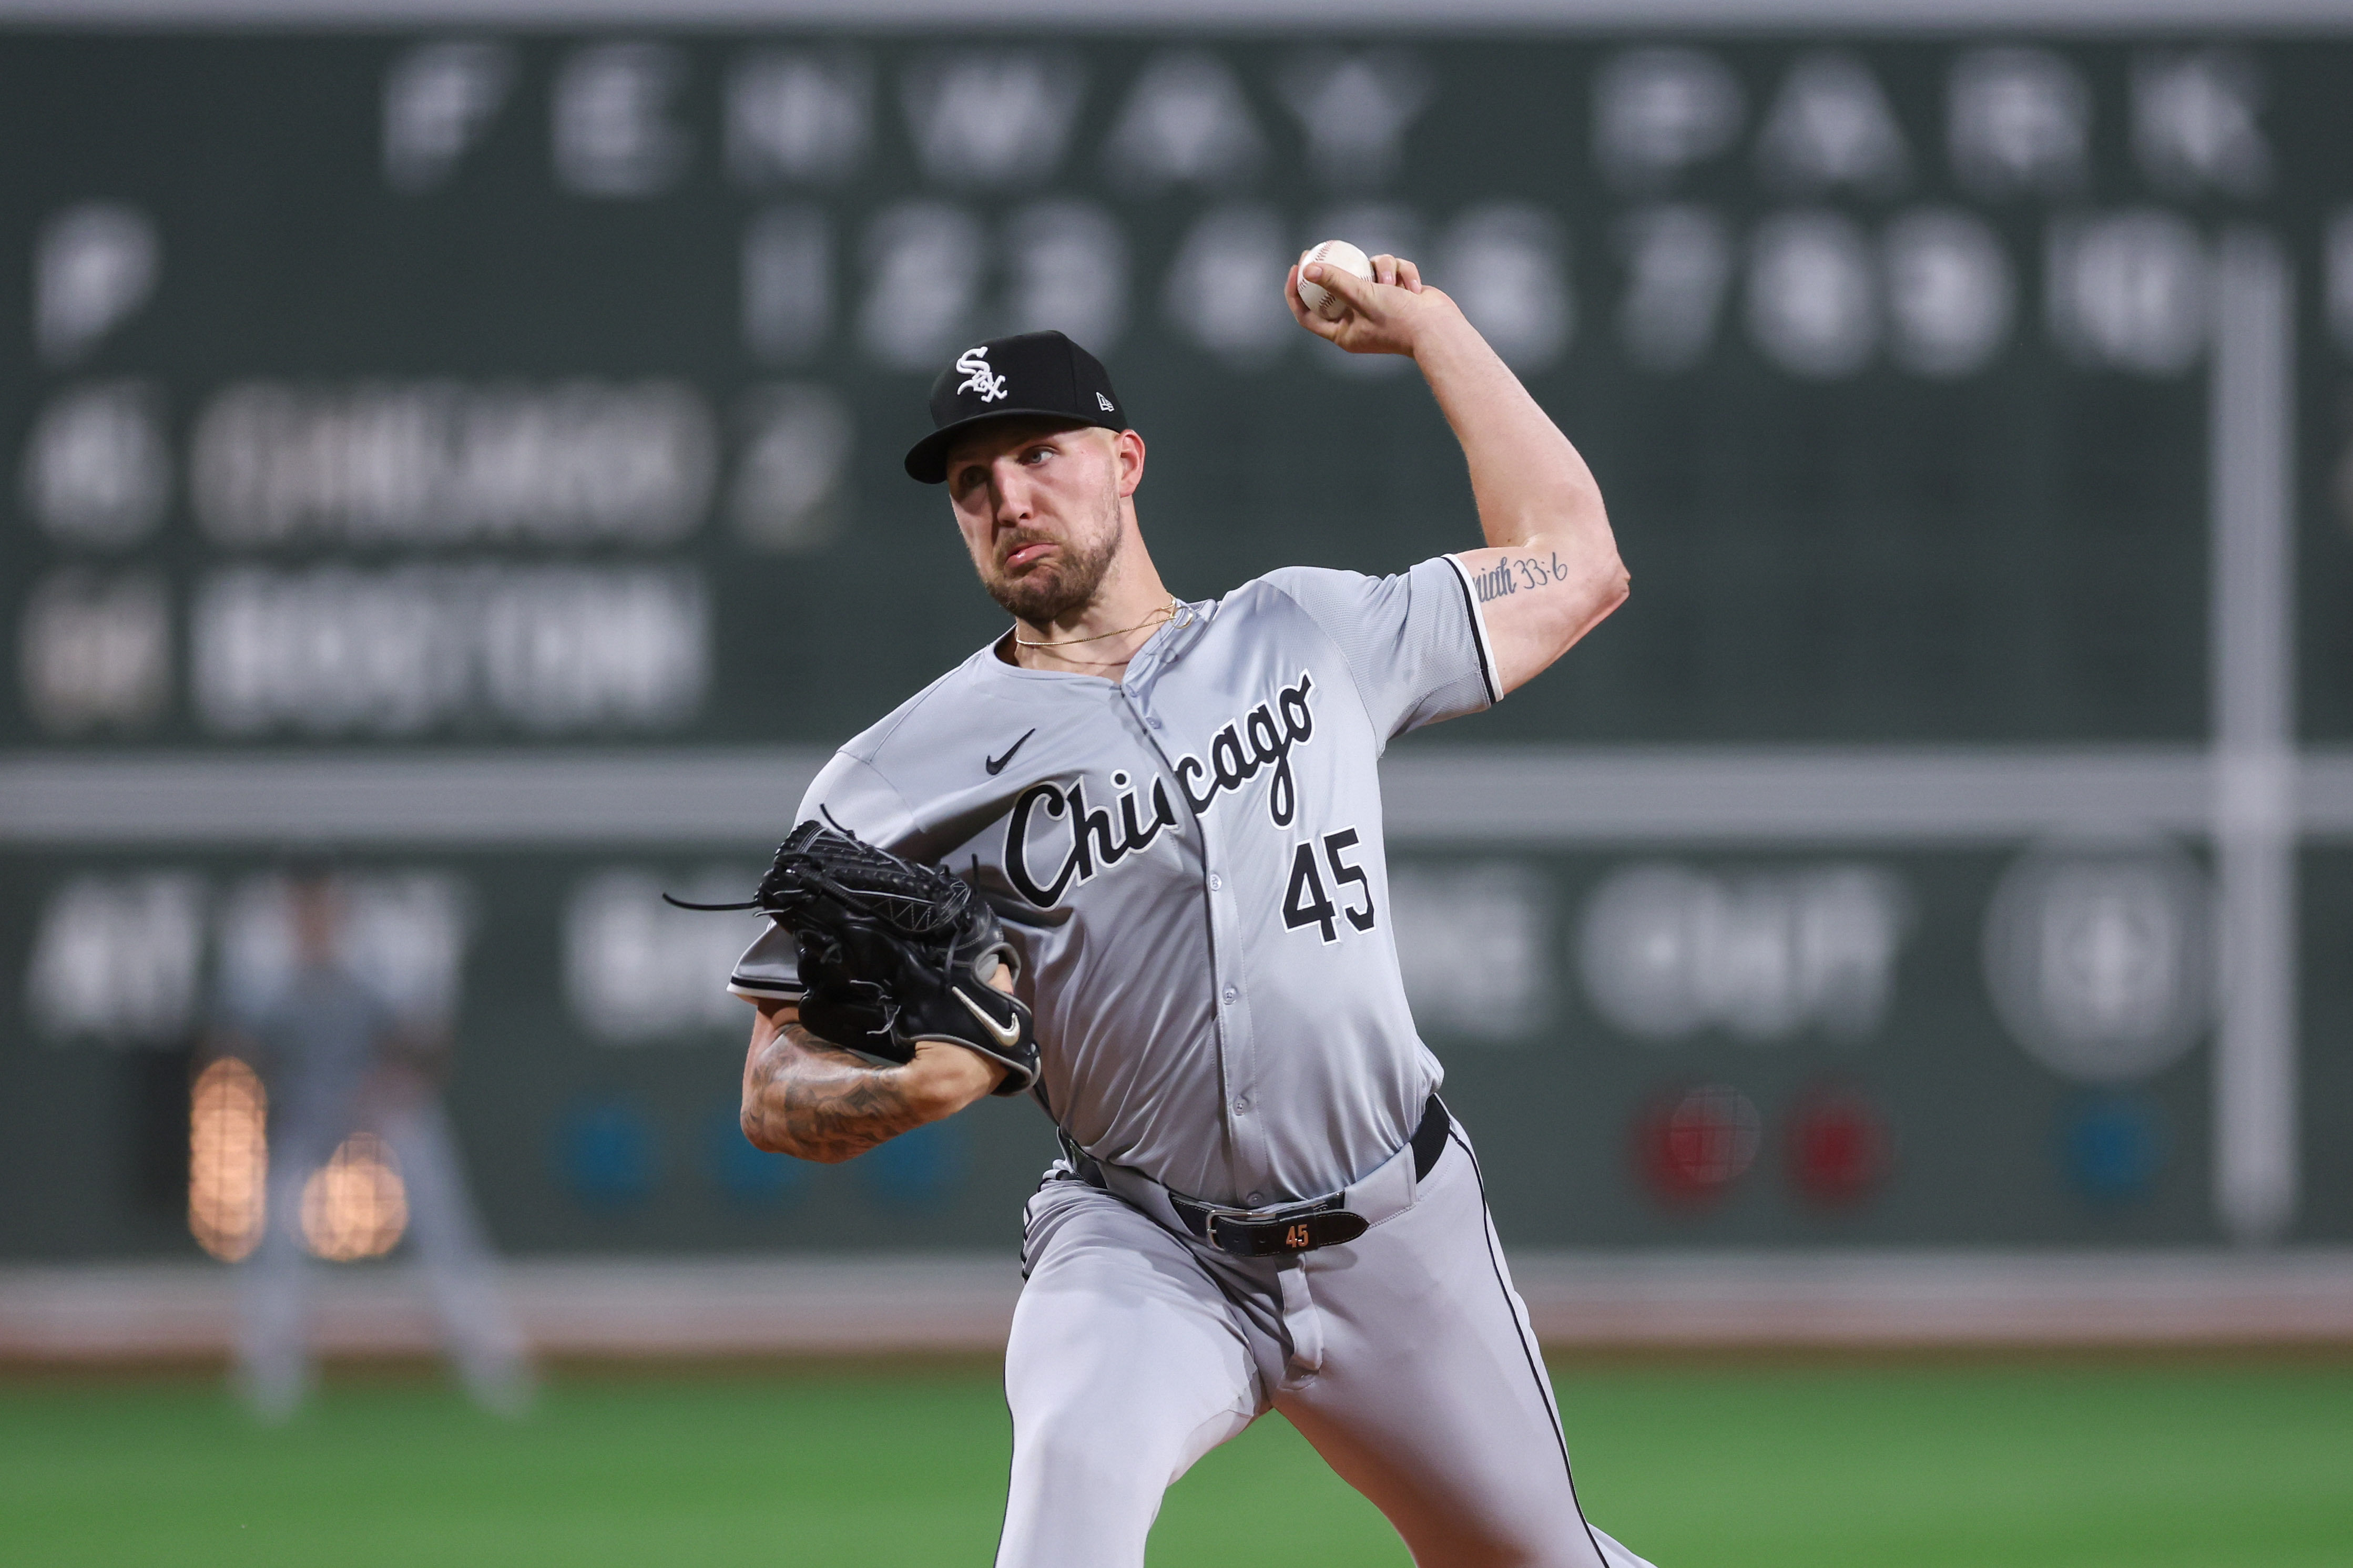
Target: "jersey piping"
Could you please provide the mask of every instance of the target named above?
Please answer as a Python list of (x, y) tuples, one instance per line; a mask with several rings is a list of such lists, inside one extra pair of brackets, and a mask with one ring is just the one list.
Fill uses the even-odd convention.
[(1457, 555), (1448, 554), (1444, 558), (1454, 569), (1459, 584), (1463, 592), (1466, 607), (1473, 627), (1482, 676), (1491, 706), (1499, 703), (1504, 695), (1501, 688), (1488, 626), (1467, 565)]

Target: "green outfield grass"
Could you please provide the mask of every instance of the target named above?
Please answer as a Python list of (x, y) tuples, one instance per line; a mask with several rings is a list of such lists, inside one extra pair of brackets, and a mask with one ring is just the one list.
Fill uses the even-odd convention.
[[(559, 1381), (529, 1420), (502, 1424), (425, 1384), (339, 1384), (288, 1428), (259, 1430), (214, 1388), (192, 1384), (0, 1383), (0, 1560), (14, 1565), (330, 1568), (495, 1564), (497, 1568), (986, 1563), (995, 1544), (1008, 1429), (995, 1379), (985, 1373), (888, 1375), (767, 1374)], [(2353, 1366), (2337, 1365), (1675, 1367), (1556, 1371), (1586, 1503), (1597, 1521), (1666, 1568), (2313, 1568), (2353, 1563)], [(1172, 1492), (1153, 1541), (1155, 1566), (1405, 1564), (1405, 1554), (1377, 1513), (1332, 1478), (1287, 1425), (1271, 1417), (1206, 1460)]]

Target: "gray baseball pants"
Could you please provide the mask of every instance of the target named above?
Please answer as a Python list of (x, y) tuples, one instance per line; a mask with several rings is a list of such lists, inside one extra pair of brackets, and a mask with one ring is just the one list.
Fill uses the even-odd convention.
[(1122, 1199), (1069, 1176), (1048, 1180), (1025, 1210), (1025, 1284), (1008, 1345), (1007, 1388), (1014, 1430), (1011, 1481), (997, 1568), (1140, 1568), (1164, 1491), (1203, 1455), (1272, 1408), (1282, 1413), (1344, 1479), (1375, 1503), (1401, 1534), (1419, 1568), (1650, 1568), (1582, 1517), (1549, 1382), (1491, 1224), (1473, 1152), (1459, 1128), (1409, 1206), (1349, 1243), (1283, 1259), (1237, 1259), (1170, 1229)]

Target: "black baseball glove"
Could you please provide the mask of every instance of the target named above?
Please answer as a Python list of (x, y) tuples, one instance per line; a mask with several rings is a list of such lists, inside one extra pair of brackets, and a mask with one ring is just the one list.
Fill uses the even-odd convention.
[(1038, 1077), (1039, 1049), (1029, 1007), (988, 983), (1000, 963), (1018, 972), (1018, 958), (995, 912), (967, 884), (941, 868), (908, 861), (816, 819), (801, 822), (781, 845), (751, 904), (793, 933), (798, 945), (801, 1025), (828, 1041), (893, 1062), (910, 1062), (920, 1040), (959, 1044), (1010, 1069), (995, 1092), (1009, 1096), (1028, 1090)]

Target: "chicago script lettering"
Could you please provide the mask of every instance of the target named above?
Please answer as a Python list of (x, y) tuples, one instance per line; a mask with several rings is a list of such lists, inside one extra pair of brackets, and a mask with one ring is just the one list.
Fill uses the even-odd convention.
[[(1190, 753), (1178, 760), (1174, 770), (1187, 799), (1197, 815), (1206, 813), (1222, 792), (1236, 791), (1264, 769), (1273, 770), (1267, 800), (1271, 821), (1277, 826), (1288, 826), (1296, 813), (1297, 795), (1291, 750), (1313, 737), (1314, 724), (1310, 698), (1314, 686), (1312, 676), (1303, 670), (1295, 683), (1280, 690), (1273, 704), (1260, 703), (1239, 721), (1226, 724), (1211, 740), (1208, 764)], [(1205, 779), (1207, 784), (1198, 789), (1194, 781)]]
[[(1154, 778), (1147, 793), (1131, 785), (1129, 773), (1116, 771), (1110, 775), (1116, 807), (1089, 807), (1083, 776), (1066, 784), (1046, 780), (1028, 786), (1016, 797), (1007, 822), (1003, 862), (1008, 878), (1025, 899), (1039, 908), (1054, 906), (1071, 889), (1151, 846), (1164, 830), (1178, 829), (1178, 818), (1165, 779)], [(1291, 753), (1313, 737), (1312, 676), (1303, 670), (1296, 681), (1217, 731), (1207, 748), (1208, 759), (1187, 752), (1172, 767), (1177, 787), (1197, 817), (1264, 772), (1270, 774), (1266, 807), (1274, 826), (1289, 826), (1298, 811), (1298, 789)], [(1149, 820), (1144, 818), (1143, 799), (1149, 799)]]
[[(1008, 818), (1003, 862), (1008, 879), (1027, 900), (1039, 908), (1053, 906), (1074, 882), (1082, 884), (1149, 846), (1164, 829), (1176, 828), (1178, 820), (1164, 780), (1155, 779), (1151, 786), (1152, 821), (1139, 824), (1136, 791), (1125, 788), (1118, 798), (1116, 819), (1111, 808), (1087, 807), (1083, 778), (1063, 786), (1050, 781), (1032, 784), (1017, 797)], [(1030, 845), (1033, 819), (1041, 808), (1047, 817), (1069, 821), (1069, 841), (1053, 873), (1042, 880), (1033, 868)], [(1114, 788), (1127, 784), (1126, 773), (1113, 774)]]

